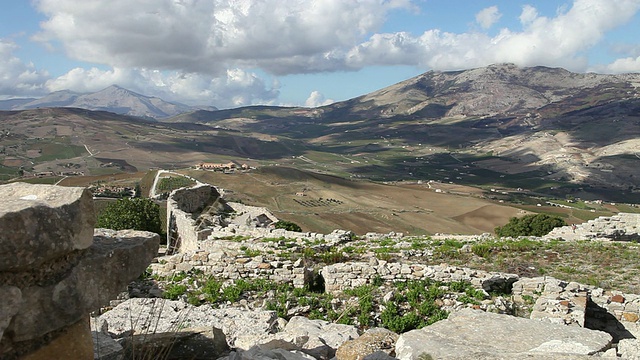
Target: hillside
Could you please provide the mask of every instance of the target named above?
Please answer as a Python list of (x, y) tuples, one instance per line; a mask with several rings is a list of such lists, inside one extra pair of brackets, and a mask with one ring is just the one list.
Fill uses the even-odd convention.
[[(116, 85), (112, 85), (102, 90), (91, 93), (77, 93), (66, 90), (56, 91), (38, 99), (16, 99), (0, 101), (0, 110), (20, 110), (53, 107), (63, 107), (80, 108), (89, 110), (106, 111), (124, 115), (140, 117), (151, 119), (161, 119), (192, 111), (197, 108), (183, 104), (166, 101), (157, 97), (149, 97), (126, 89)], [(212, 106), (210, 109), (216, 110)]]
[[(20, 168), (30, 171), (49, 171), (69, 166), (94, 175), (106, 172), (104, 165), (117, 164), (115, 171), (164, 167), (173, 168), (186, 167), (202, 161), (219, 162), (233, 160), (259, 166), (276, 164), (349, 178), (379, 181), (433, 181), (474, 186), (484, 189), (503, 189), (511, 194), (524, 189), (543, 196), (574, 197), (622, 202), (640, 202), (640, 182), (637, 171), (640, 149), (640, 75), (578, 74), (546, 67), (524, 68), (504, 64), (456, 72), (429, 72), (364, 96), (318, 108), (296, 108), (257, 106), (215, 111), (200, 110), (155, 122), (107, 113), (73, 109), (34, 109), (26, 111), (0, 113), (4, 134), (4, 171), (9, 176)], [(61, 102), (80, 99), (77, 94), (59, 93), (56, 98)], [(67, 144), (75, 147), (73, 152), (50, 150)], [(114, 87), (104, 90), (129, 95), (127, 90)]]
[[(445, 72), (429, 72), (361, 97), (314, 109), (239, 109), (225, 114), (200, 112), (190, 120), (247, 132), (256, 132), (306, 141), (315, 152), (308, 158), (337, 172), (380, 180), (416, 179), (457, 180), (466, 184), (528, 188), (537, 191), (562, 190), (556, 193), (563, 196), (569, 193), (580, 196), (613, 198), (615, 192), (624, 193), (620, 198), (631, 196), (637, 200), (640, 181), (635, 174), (640, 148), (640, 119), (639, 74), (613, 75), (571, 73), (565, 70), (542, 67), (524, 68), (503, 64), (465, 71)], [(319, 152), (336, 154), (336, 157), (318, 156)], [(182, 114), (180, 121), (189, 121), (189, 115)], [(290, 162), (296, 166), (308, 161)]]

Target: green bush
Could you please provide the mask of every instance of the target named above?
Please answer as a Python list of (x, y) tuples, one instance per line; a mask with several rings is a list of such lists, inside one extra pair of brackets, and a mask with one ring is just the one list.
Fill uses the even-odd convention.
[(187, 286), (186, 285), (178, 284), (168, 284), (163, 295), (165, 299), (173, 300), (177, 300), (181, 295), (185, 294), (187, 290)]
[(162, 233), (162, 229), (160, 215), (160, 206), (148, 198), (125, 198), (109, 203), (98, 216), (96, 227), (118, 230), (130, 229), (154, 232), (160, 234)]
[(497, 236), (502, 237), (535, 236), (543, 236), (549, 233), (553, 228), (567, 225), (565, 221), (558, 217), (545, 214), (531, 214), (518, 218), (513, 216), (506, 225), (494, 228)]
[(302, 230), (300, 226), (293, 222), (282, 220), (278, 221), (274, 225), (276, 229), (284, 229), (290, 231), (298, 232), (302, 232)]

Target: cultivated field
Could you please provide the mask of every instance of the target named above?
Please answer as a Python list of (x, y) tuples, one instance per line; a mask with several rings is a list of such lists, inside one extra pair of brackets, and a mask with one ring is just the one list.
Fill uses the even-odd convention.
[(369, 232), (403, 232), (407, 234), (425, 234), (444, 233), (477, 234), (493, 231), (496, 226), (505, 224), (510, 217), (522, 214), (523, 210), (474, 196), (465, 196), (446, 193), (437, 193), (426, 184), (382, 184), (363, 181), (354, 181), (327, 175), (311, 173), (289, 168), (272, 166), (250, 172), (230, 174), (195, 170), (184, 170), (185, 174), (224, 189), (228, 200), (266, 207), (272, 211), (280, 218), (296, 222), (305, 230), (325, 233), (337, 228), (353, 231), (358, 234)]

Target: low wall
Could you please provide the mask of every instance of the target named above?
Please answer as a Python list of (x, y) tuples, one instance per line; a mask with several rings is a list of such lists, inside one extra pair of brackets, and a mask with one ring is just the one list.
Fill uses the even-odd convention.
[(549, 277), (537, 277), (535, 278), (525, 278), (514, 283), (512, 293), (514, 300), (521, 304), (527, 303), (531, 305), (531, 319), (545, 319), (543, 320), (570, 325), (576, 325), (606, 332), (612, 334), (615, 342), (627, 338), (640, 338), (640, 295), (623, 293), (619, 291), (606, 291), (600, 288), (581, 284), (574, 282), (568, 282)]
[(335, 264), (324, 267), (321, 272), (325, 282), (325, 288), (327, 292), (336, 292), (371, 283), (377, 278), (387, 281), (417, 280), (430, 279), (443, 282), (466, 281), (488, 292), (500, 289), (510, 289), (512, 283), (518, 280), (518, 276), (514, 274), (496, 273), (491, 273), (483, 271), (444, 265), (429, 266), (429, 265), (405, 263), (392, 263), (372, 258), (369, 263), (360, 262), (342, 263)]

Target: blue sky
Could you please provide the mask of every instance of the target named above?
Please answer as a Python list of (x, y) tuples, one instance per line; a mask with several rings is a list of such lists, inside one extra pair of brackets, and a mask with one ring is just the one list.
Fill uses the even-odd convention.
[(0, 98), (37, 97), (53, 91), (68, 89), (79, 92), (97, 91), (114, 83), (144, 94), (190, 104), (211, 105), (223, 108), (257, 104), (315, 106), (362, 95), (431, 70), (441, 71), (473, 68), (501, 62), (511, 62), (521, 66), (545, 65), (564, 68), (577, 72), (592, 71), (606, 73), (640, 72), (640, 0), (493, 1), (487, 0), (222, 0), (55, 0), (5, 1), (0, 16)]

